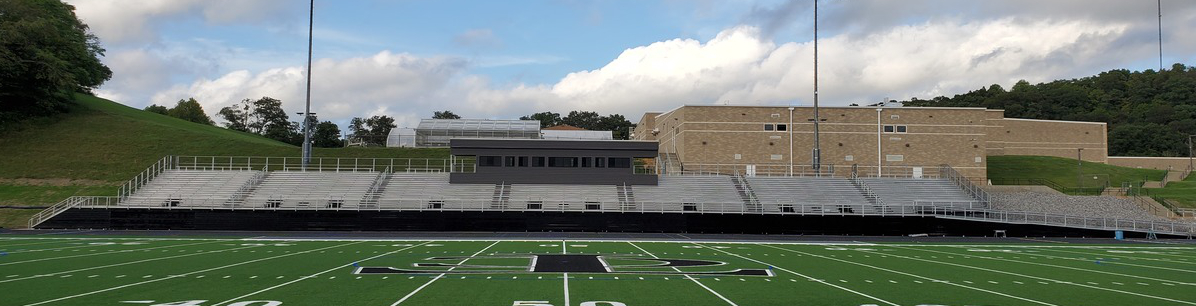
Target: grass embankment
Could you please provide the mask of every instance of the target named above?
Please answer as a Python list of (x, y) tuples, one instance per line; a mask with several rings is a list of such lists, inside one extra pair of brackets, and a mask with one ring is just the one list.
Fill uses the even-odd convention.
[(1161, 198), (1174, 201), (1179, 206), (1189, 208), (1196, 208), (1196, 175), (1190, 175), (1183, 181), (1172, 182), (1168, 183), (1164, 188), (1149, 189), (1149, 193), (1152, 197)]
[(1082, 174), (1081, 176), (1075, 159), (1043, 156), (990, 156), (987, 165), (988, 178), (996, 185), (1013, 185), (1026, 184), (1035, 179), (1047, 180), (1063, 188), (1088, 188), (1105, 186), (1112, 187), (1119, 187), (1124, 183), (1136, 183), (1144, 181), (1161, 181), (1166, 173), (1162, 170), (1129, 168), (1091, 162), (1082, 162)]
[[(117, 187), (166, 155), (298, 157), (301, 152), (298, 147), (251, 134), (181, 120), (132, 108), (100, 98), (80, 94), (76, 99), (78, 103), (71, 112), (48, 118), (40, 118), (6, 127), (6, 133), (0, 134), (0, 206), (48, 206), (74, 195), (114, 195)], [(447, 149), (341, 148), (316, 148), (312, 154), (316, 157), (407, 158), (447, 158)], [(20, 227), (37, 209), (0, 209), (0, 227)]]

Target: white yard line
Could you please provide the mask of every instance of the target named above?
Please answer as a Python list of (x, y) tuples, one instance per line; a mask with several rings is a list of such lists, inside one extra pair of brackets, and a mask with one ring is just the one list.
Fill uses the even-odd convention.
[(36, 252), (52, 251), (61, 250), (81, 248), (94, 247), (104, 247), (117, 246), (115, 245), (83, 245), (79, 246), (64, 247), (41, 249), (11, 251), (6, 253), (13, 254), (20, 254)]
[[(1150, 258), (1131, 256), (1127, 256), (1126, 254), (1110, 253), (1100, 254), (1080, 252), (1061, 250), (1047, 250), (1050, 251), (1070, 253), (1093, 256), (1116, 257), (1127, 258), (1141, 260), (1157, 261), (1162, 262), (1183, 264), (1196, 265), (1196, 262), (1177, 261), (1168, 259), (1158, 258)], [(1181, 255), (1161, 254), (1148, 254), (1151, 255), (1180, 256), (1186, 258), (1190, 258), (1190, 257)], [(1183, 271), (1196, 273), (1196, 271), (1179, 269)]]
[(889, 305), (895, 306), (899, 306), (899, 304), (893, 303), (867, 294), (847, 288), (818, 279), (790, 270), (764, 262), (743, 256), (720, 249), (710, 247), (703, 244), (697, 244), (700, 246), (709, 249), (724, 253), (754, 262), (772, 267), (807, 279), (815, 282), (842, 290)]
[(1150, 295), (1114, 289), (1099, 287), (1085, 284), (1070, 282), (1048, 278), (1029, 275), (999, 270), (985, 268), (966, 265), (947, 262), (935, 261), (924, 259), (898, 255), (886, 253), (869, 251), (858, 251), (860, 252), (906, 259), (960, 267), (1010, 275), (1064, 284), (1125, 294), (1155, 299), (1165, 300), (1166, 301), (1191, 305), (1196, 305), (1196, 302), (1191, 302)]
[(0, 245), (0, 249), (4, 249), (16, 246), (35, 245), (42, 244), (61, 243), (64, 241), (41, 241), (43, 242), (27, 243), (18, 244), (6, 245)]
[[(414, 290), (395, 302), (390, 305), (395, 306), (400, 304), (407, 300), (426, 287), (430, 285), (440, 279), (444, 277), (447, 273), (441, 273), (435, 277), (419, 287)], [(458, 266), (464, 263), (470, 259), (477, 256), (500, 242), (501, 241), (494, 241), (493, 243), (482, 249), (476, 252), (470, 256), (461, 261), (457, 263), (457, 267)], [(455, 266), (446, 271), (451, 271), (456, 268)]]
[[(1044, 266), (1063, 269), (1067, 269), (1087, 272), (1126, 277), (1144, 279), (1163, 282), (1168, 282), (1189, 285), (1196, 285), (1196, 284), (1180, 281), (1171, 280), (1113, 272), (1094, 270), (1082, 268), (1050, 264), (1025, 261), (968, 254), (930, 250), (922, 250), (914, 248), (908, 248), (900, 247), (903, 249), (937, 253), (950, 255), (972, 257), (985, 259), (1019, 263), (1026, 264)], [(1021, 254), (1025, 256), (1033, 256), (1074, 260), (1089, 262), (1091, 260), (1083, 260), (1079, 259), (1055, 256), (1039, 254)], [(1165, 269), (1167, 268), (1139, 265), (1134, 264), (1120, 263), (1124, 265)], [(1117, 264), (1117, 262), (1107, 262), (1111, 264)]]
[(208, 242), (203, 242), (187, 244), (173, 245), (144, 248), (124, 250), (100, 252), (98, 253), (91, 253), (76, 255), (43, 258), (20, 261), (3, 263), (0, 263), (0, 266), (42, 261), (51, 260), (72, 258), (111, 254), (131, 252), (152, 250), (156, 249), (189, 246), (203, 244), (207, 244), (219, 242), (220, 241), (210, 241)]
[(258, 247), (260, 246), (246, 246), (242, 247), (204, 252), (198, 252), (187, 254), (163, 257), (154, 258), (139, 260), (135, 261), (98, 266), (66, 271), (44, 274), (34, 275), (26, 277), (0, 280), (0, 283), (4, 283), (29, 279), (52, 276), (106, 268), (141, 263), (162, 260), (210, 254), (244, 249)]
[(1057, 306), (1057, 305), (1045, 302), (999, 292), (969, 286), (923, 276), (905, 272), (893, 270), (861, 263), (854, 262), (805, 252), (782, 248), (774, 246), (760, 244), (763, 246), (809, 256), (841, 262), (861, 266), (892, 273), (899, 274), (939, 283), (955, 286), (972, 290), (984, 292), (1001, 296), (1025, 301), (1043, 305)]
[[(688, 274), (683, 274), (683, 278), (684, 277), (690, 280), (707, 291), (724, 301), (730, 305), (735, 306), (739, 305), (725, 297), (711, 288), (710, 288)], [(627, 242), (644, 253), (654, 258), (659, 259), (659, 257), (648, 251), (644, 249), (632, 242)], [(670, 267), (677, 272), (683, 273), (679, 268), (675, 267)]]
[(256, 259), (217, 267), (194, 271), (181, 274), (167, 276), (167, 277), (113, 287), (49, 300), (25, 305), (26, 306), (32, 306), (52, 303), (75, 298), (85, 296), (136, 286), (151, 283), (190, 276), (190, 275), (208, 272), (228, 268), (252, 263), (262, 261), (303, 254), (360, 243), (362, 242), (354, 242), (304, 251)]
[(417, 247), (431, 242), (430, 240), (422, 243), (406, 247), (374, 256), (358, 260), (313, 274), (298, 278), (294, 280), (266, 288), (228, 300), (226, 300), (212, 305), (217, 306), (243, 299), (265, 292), (286, 286), (305, 280), (317, 277), (323, 274), (347, 267), (359, 262), (367, 261)]

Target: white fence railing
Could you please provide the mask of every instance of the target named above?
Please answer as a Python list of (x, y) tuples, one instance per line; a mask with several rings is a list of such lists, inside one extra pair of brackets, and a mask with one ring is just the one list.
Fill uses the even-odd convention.
[(468, 158), (342, 158), (313, 157), (305, 168), (302, 163), (302, 157), (258, 157), (236, 156), (170, 156), (175, 169), (200, 170), (253, 170), (264, 169), (268, 171), (277, 171), (281, 170), (292, 171), (302, 170), (309, 171), (384, 171), (389, 168), (394, 172), (463, 172), (470, 173), (475, 172), (475, 160)]
[(760, 203), (763, 209), (754, 211), (741, 202), (728, 203), (638, 202), (621, 203), (617, 202), (555, 201), (546, 200), (523, 203), (514, 200), (510, 205), (492, 206), (492, 199), (446, 199), (442, 198), (412, 199), (379, 198), (371, 207), (340, 205), (333, 207), (314, 205), (306, 207), (275, 207), (225, 206), (227, 198), (197, 199), (187, 199), (185, 206), (124, 205), (118, 197), (76, 197), (68, 199), (34, 216), (30, 221), (30, 227), (34, 227), (66, 210), (76, 208), (196, 210), (228, 210), (279, 211), (317, 210), (334, 211), (450, 211), (509, 212), (665, 213), (720, 214), (761, 214), (839, 216), (930, 216), (944, 218), (1016, 224), (1031, 224), (1099, 230), (1116, 230), (1187, 236), (1196, 235), (1196, 222), (1178, 222), (1088, 217), (1069, 215), (997, 210), (984, 208), (980, 202), (918, 202), (914, 205), (824, 204)]

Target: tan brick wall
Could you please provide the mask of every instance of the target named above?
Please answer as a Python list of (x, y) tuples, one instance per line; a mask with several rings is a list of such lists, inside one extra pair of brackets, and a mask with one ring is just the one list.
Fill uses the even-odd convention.
[[(686, 106), (657, 118), (662, 152), (677, 151), (684, 164), (785, 164), (808, 165), (812, 163), (813, 132), (813, 108), (799, 107), (792, 109), (793, 122), (788, 131), (764, 131), (764, 123), (790, 124), (790, 111), (787, 107)], [(986, 114), (984, 109), (968, 108), (884, 108), (880, 115), (881, 125), (905, 125), (909, 130), (905, 133), (880, 133), (881, 163), (885, 166), (935, 166), (946, 163), (973, 179), (983, 180), (985, 176), (985, 148)], [(833, 107), (820, 109), (822, 164), (848, 168), (853, 164), (870, 167), (876, 167), (878, 131), (876, 108), (863, 107)], [(886, 155), (902, 155), (903, 161), (888, 161)], [(676, 135), (665, 133), (675, 129)], [(676, 139), (676, 149), (671, 147)], [(781, 159), (772, 159), (777, 154)]]
[(989, 155), (1031, 155), (1065, 157), (1073, 159), (1077, 157), (1077, 148), (1083, 148), (1082, 157), (1085, 161), (1108, 162), (1106, 123), (1037, 120), (1008, 118), (1002, 118), (992, 115), (1001, 111), (989, 111), (987, 147)]
[(652, 129), (656, 128), (655, 121), (655, 117), (661, 113), (649, 112), (642, 117), (633, 130), (633, 140), (657, 140), (657, 136), (652, 133)]
[(1180, 171), (1187, 169), (1189, 166), (1189, 158), (1185, 157), (1126, 157), (1110, 156), (1108, 159), (1108, 164), (1117, 166), (1137, 168), (1144, 168), (1162, 170), (1166, 170), (1170, 169)]

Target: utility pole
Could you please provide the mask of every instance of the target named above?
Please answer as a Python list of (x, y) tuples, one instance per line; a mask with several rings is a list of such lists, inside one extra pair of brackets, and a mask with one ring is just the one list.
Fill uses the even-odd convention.
[(1077, 148), (1077, 185), (1079, 188), (1083, 188), (1083, 183), (1082, 185), (1083, 180), (1082, 167), (1082, 152), (1083, 148)]
[(1193, 137), (1196, 137), (1196, 134), (1192, 135), (1189, 135), (1188, 141), (1189, 151), (1189, 164), (1188, 171), (1192, 171), (1196, 169), (1193, 164)]
[(1162, 43), (1163, 45), (1162, 35), (1161, 16), (1162, 18), (1161, 9), (1161, 0), (1157, 0), (1158, 16), (1158, 28), (1159, 50), (1159, 72), (1162, 72), (1163, 68), (1163, 50)]
[(813, 90), (814, 96), (813, 104), (814, 118), (814, 146), (812, 156), (813, 167), (816, 175), (820, 176), (821, 172), (820, 145), (820, 130), (819, 126), (820, 122), (819, 111), (818, 86), (818, 27), (817, 16), (818, 0), (814, 0), (814, 86)]
[(311, 141), (311, 126), (310, 122), (311, 110), (311, 77), (312, 73), (311, 69), (312, 55), (312, 40), (314, 24), (314, 0), (311, 0), (309, 10), (309, 33), (307, 65), (306, 92), (306, 103), (305, 112), (302, 114), (303, 118), (303, 128), (304, 140), (302, 146), (302, 152), (301, 165), (303, 170), (305, 170), (310, 161), (312, 152)]

